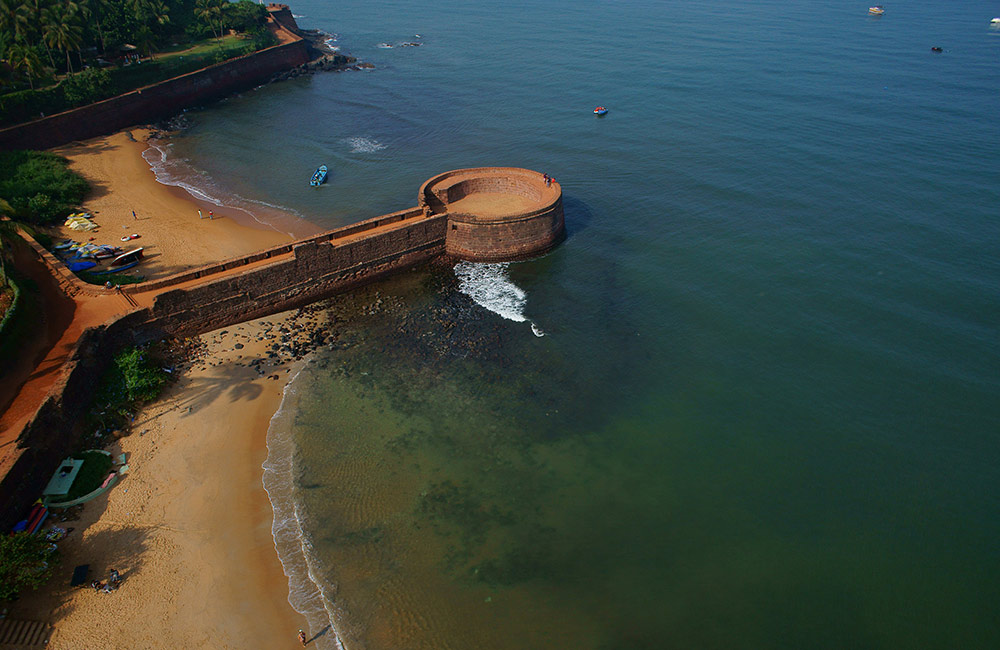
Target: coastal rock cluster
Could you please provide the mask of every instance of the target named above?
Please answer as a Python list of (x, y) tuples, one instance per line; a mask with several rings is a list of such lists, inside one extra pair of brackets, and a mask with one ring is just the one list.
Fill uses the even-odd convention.
[(316, 304), (297, 310), (285, 318), (261, 320), (212, 333), (199, 337), (175, 341), (172, 347), (175, 368), (181, 372), (190, 369), (204, 370), (210, 367), (231, 364), (253, 368), (258, 376), (268, 375), (270, 379), (277, 379), (276, 371), (287, 370), (288, 363), (300, 360), (310, 352), (326, 344), (332, 349), (339, 345), (338, 337), (328, 330), (322, 309)]
[(291, 79), (323, 71), (329, 71), (338, 72), (346, 70), (357, 70), (375, 68), (372, 63), (356, 63), (356, 58), (340, 54), (325, 54), (310, 62), (284, 72), (278, 73), (271, 78), (269, 83)]

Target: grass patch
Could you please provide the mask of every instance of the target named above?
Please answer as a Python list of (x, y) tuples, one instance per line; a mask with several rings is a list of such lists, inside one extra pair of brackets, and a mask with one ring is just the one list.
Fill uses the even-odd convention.
[(145, 277), (140, 275), (114, 274), (106, 275), (102, 275), (87, 271), (80, 271), (77, 275), (84, 281), (90, 284), (103, 286), (109, 281), (114, 285), (123, 285), (137, 284), (145, 281)]
[(99, 488), (110, 472), (113, 464), (112, 457), (97, 451), (86, 451), (73, 457), (84, 462), (68, 493), (63, 497), (59, 497), (59, 502), (67, 502), (84, 496)]
[(233, 58), (249, 54), (276, 44), (276, 39), (267, 28), (261, 27), (255, 31), (234, 35), (228, 35), (222, 39), (210, 38), (192, 45), (186, 45), (154, 55), (155, 59), (143, 59), (141, 63), (118, 67), (93, 68), (61, 78), (57, 84), (33, 90), (26, 89), (0, 95), (0, 126), (7, 126), (24, 122), (92, 103), (154, 84)]

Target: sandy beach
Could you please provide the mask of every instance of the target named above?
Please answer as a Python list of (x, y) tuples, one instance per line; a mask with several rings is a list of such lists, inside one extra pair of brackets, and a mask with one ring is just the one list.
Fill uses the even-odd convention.
[[(159, 183), (142, 154), (150, 146), (145, 142), (156, 134), (148, 129), (137, 129), (66, 146), (53, 151), (70, 160), (71, 168), (91, 182), (92, 190), (82, 208), (91, 214), (100, 229), (87, 233), (59, 227), (53, 237), (85, 241), (93, 237), (94, 243), (120, 246), (127, 251), (141, 246), (145, 250), (141, 273), (146, 279), (158, 279), (188, 268), (235, 257), (291, 241), (289, 234), (256, 223), (243, 211), (197, 200), (184, 190)], [(310, 234), (318, 229), (299, 220), (295, 235)], [(140, 237), (123, 243), (120, 238), (135, 234)]]
[[(52, 622), (51, 648), (300, 648), (296, 634), (307, 622), (287, 604), (288, 585), (275, 551), (271, 529), (272, 511), (261, 481), (268, 425), (279, 404), (295, 360), (267, 357), (280, 328), (292, 314), (281, 314), (183, 342), (190, 360), (175, 369), (175, 379), (158, 401), (138, 412), (131, 431), (107, 448), (115, 455), (126, 453), (131, 472), (109, 492), (83, 506), (69, 521), (51, 523), (74, 529), (60, 544), (61, 560), (50, 583), (36, 592), (28, 592), (7, 608), (9, 617)], [(96, 187), (84, 205), (102, 228), (92, 235), (99, 244), (119, 239), (118, 232), (138, 232), (151, 258), (141, 268), (148, 279), (289, 241), (289, 235), (239, 223), (227, 209), (212, 205), (217, 219), (197, 219), (199, 207), (207, 215), (209, 207), (191, 200), (185, 192), (158, 184), (142, 156), (148, 131), (132, 130), (132, 135), (121, 133), (58, 150)], [(89, 580), (105, 580), (113, 567), (125, 580), (118, 590), (107, 595), (86, 587), (69, 587), (74, 567), (89, 564)], [(250, 365), (253, 358), (268, 359), (264, 364)], [(80, 240), (80, 233), (66, 230), (66, 235)]]

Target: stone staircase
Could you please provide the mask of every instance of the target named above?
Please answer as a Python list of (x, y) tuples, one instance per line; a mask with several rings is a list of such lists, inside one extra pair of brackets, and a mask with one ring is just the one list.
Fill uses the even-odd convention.
[(47, 622), (12, 619), (0, 620), (0, 650), (18, 650), (45, 647), (51, 634), (52, 626)]

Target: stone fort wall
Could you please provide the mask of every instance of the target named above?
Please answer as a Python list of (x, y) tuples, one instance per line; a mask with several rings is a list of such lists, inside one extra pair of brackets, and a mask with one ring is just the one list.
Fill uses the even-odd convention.
[[(444, 173), (429, 180), (421, 187), (419, 194), (420, 206), (429, 214), (446, 213), (448, 217), (446, 253), (456, 258), (483, 262), (506, 261), (537, 256), (549, 250), (561, 241), (565, 233), (561, 186), (554, 182), (546, 186), (542, 174), (527, 169), (491, 167), (459, 170)], [(458, 201), (475, 194), (502, 195), (523, 198), (531, 207), (514, 214), (493, 215), (464, 212), (455, 207)]]
[[(166, 291), (155, 298), (152, 308), (140, 309), (103, 325), (83, 331), (54, 388), (18, 437), (17, 448), (7, 454), (0, 479), (1, 527), (11, 527), (39, 495), (57, 464), (76, 444), (81, 433), (76, 425), (90, 404), (94, 388), (118, 350), (131, 345), (139, 345), (168, 336), (190, 336), (302, 306), (427, 261), (444, 253), (446, 222), (444, 215), (427, 218), (415, 208), (356, 224), (293, 244), (289, 251), (282, 247), (165, 279), (168, 287), (205, 276), (205, 283)], [(338, 240), (388, 223), (394, 227), (344, 242)], [(245, 267), (240, 273), (224, 275), (213, 281), (209, 276), (215, 271)]]
[(186, 108), (215, 100), (266, 82), (276, 73), (286, 71), (308, 62), (310, 58), (307, 42), (271, 18), (268, 25), (279, 39), (279, 44), (248, 55), (214, 65), (115, 97), (26, 123), (0, 129), (0, 149), (45, 149), (114, 132), (134, 125), (168, 118)]
[[(89, 406), (93, 389), (119, 349), (170, 336), (185, 337), (299, 307), (428, 261), (443, 254), (475, 261), (507, 260), (539, 254), (557, 244), (564, 232), (561, 188), (540, 183), (541, 175), (525, 170), (490, 168), (491, 173), (483, 175), (482, 170), (460, 170), (431, 179), (448, 181), (435, 187), (428, 182), (420, 188), (420, 206), (381, 216), (290, 244), (126, 288), (129, 293), (160, 291), (149, 308), (137, 310), (101, 326), (85, 330), (46, 400), (21, 432), (16, 448), (5, 455), (0, 477), (1, 526), (13, 525), (40, 493), (57, 463), (77, 444), (78, 420)], [(492, 217), (447, 212), (447, 205), (471, 193), (523, 193), (534, 208), (519, 214)], [(105, 291), (62, 273), (64, 266), (36, 244), (36, 248), (68, 293)], [(463, 171), (472, 171), (474, 178), (459, 175)]]

